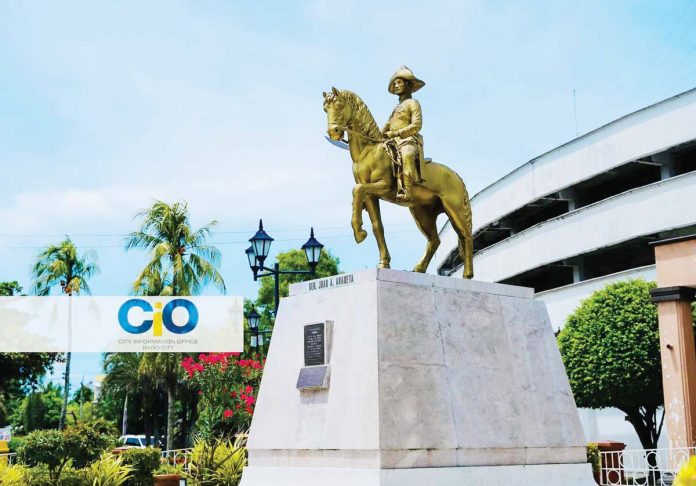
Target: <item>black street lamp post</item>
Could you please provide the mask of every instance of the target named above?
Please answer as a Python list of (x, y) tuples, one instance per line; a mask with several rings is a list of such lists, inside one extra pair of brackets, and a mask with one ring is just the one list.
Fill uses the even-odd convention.
[(251, 334), (250, 341), (250, 345), (252, 348), (261, 347), (263, 346), (263, 335), (271, 333), (271, 331), (264, 331), (259, 329), (260, 316), (253, 306), (250, 313), (246, 315), (249, 327), (249, 333)]
[(274, 294), (275, 300), (274, 315), (277, 315), (280, 297), (280, 282), (279, 277), (282, 275), (314, 275), (319, 261), (323, 245), (315, 239), (312, 227), (309, 240), (302, 247), (305, 253), (310, 270), (280, 270), (278, 262), (274, 263), (273, 268), (266, 267), (264, 263), (268, 255), (273, 238), (268, 235), (263, 229), (262, 220), (260, 220), (259, 229), (255, 235), (250, 239), (251, 245), (246, 251), (249, 264), (254, 276), (255, 281), (261, 278), (272, 276), (274, 279)]

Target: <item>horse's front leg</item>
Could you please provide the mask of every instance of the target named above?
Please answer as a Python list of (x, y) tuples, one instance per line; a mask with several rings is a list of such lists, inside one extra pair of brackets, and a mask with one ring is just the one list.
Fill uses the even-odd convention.
[(368, 196), (365, 200), (365, 205), (372, 224), (373, 233), (377, 242), (380, 254), (379, 268), (390, 268), (390, 256), (384, 235), (384, 230), (381, 219), (381, 215), (379, 203), (379, 199), (375, 196)]
[(358, 244), (365, 240), (367, 233), (362, 227), (363, 223), (362, 217), (362, 213), (365, 203), (365, 195), (362, 186), (364, 185), (359, 183), (354, 186), (353, 191), (352, 213), (351, 224), (354, 234), (354, 238)]
[(354, 186), (353, 191), (353, 210), (351, 223), (355, 239), (357, 243), (361, 243), (367, 237), (367, 233), (362, 227), (363, 222), (362, 217), (362, 211), (365, 206), (367, 196), (372, 196), (381, 197), (389, 195), (391, 189), (389, 183), (385, 181), (379, 181), (372, 183), (359, 183)]

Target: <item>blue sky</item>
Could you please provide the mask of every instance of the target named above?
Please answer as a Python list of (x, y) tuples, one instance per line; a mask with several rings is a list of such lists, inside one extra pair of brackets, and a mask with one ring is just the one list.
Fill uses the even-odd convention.
[[(318, 238), (340, 257), (345, 271), (375, 266), (378, 258), (373, 238), (355, 246), (349, 226), (352, 179), (348, 154), (324, 142), (326, 121), (320, 93), (333, 87), (352, 89), (365, 100), (381, 126), (396, 102), (385, 90), (391, 73), (404, 63), (428, 84), (416, 95), (423, 107), (426, 154), (460, 172), (471, 195), (526, 161), (575, 137), (572, 91), (576, 90), (579, 134), (696, 85), (696, 3), (684, 1), (456, 1), (391, 3), (314, 1), (293, 2), (171, 1), (133, 2), (0, 2), (0, 280), (17, 280), (29, 288), (31, 263), (41, 247), (68, 234), (82, 247), (98, 251), (102, 273), (91, 282), (94, 295), (124, 295), (146, 257), (141, 252), (123, 253), (123, 236), (137, 227), (133, 215), (155, 199), (188, 201), (196, 226), (215, 219), (221, 223), (214, 240), (224, 253), (222, 271), (230, 294), (253, 297), (256, 291), (243, 252), (261, 216), (269, 233), (277, 240), (271, 253), (300, 246), (314, 225)], [(394, 268), (410, 269), (422, 253), (425, 243), (404, 208), (384, 206), (383, 213)]]

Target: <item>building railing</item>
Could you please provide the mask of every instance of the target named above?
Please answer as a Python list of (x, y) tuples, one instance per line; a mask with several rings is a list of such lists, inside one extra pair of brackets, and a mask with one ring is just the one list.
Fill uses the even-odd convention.
[(10, 465), (14, 464), (16, 461), (16, 453), (3, 453), (5, 454), (0, 454), (0, 463), (4, 463)]
[(188, 470), (191, 460), (192, 450), (193, 449), (190, 448), (186, 449), (163, 450), (161, 454), (162, 459), (166, 460), (168, 462), (173, 465), (182, 466), (185, 471), (189, 471)]
[(657, 449), (649, 450), (630, 450), (602, 452), (599, 479), (601, 486), (669, 486), (673, 484), (676, 475), (681, 466), (687, 462), (691, 456), (696, 455), (696, 448)]

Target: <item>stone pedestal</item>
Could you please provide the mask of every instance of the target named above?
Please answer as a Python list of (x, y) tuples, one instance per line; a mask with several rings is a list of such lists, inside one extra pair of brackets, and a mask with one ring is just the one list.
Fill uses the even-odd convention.
[[(591, 467), (586, 462), (584, 434), (543, 302), (534, 302), (532, 289), (390, 270), (370, 270), (293, 285), (290, 296), (281, 303), (249, 438), (249, 465), (245, 470), (241, 486), (353, 486), (480, 485), (495, 486), (561, 484), (568, 486), (593, 485)], [(304, 365), (304, 325), (332, 320), (328, 364), (331, 374), (328, 389), (313, 391), (296, 390), (299, 371)]]

